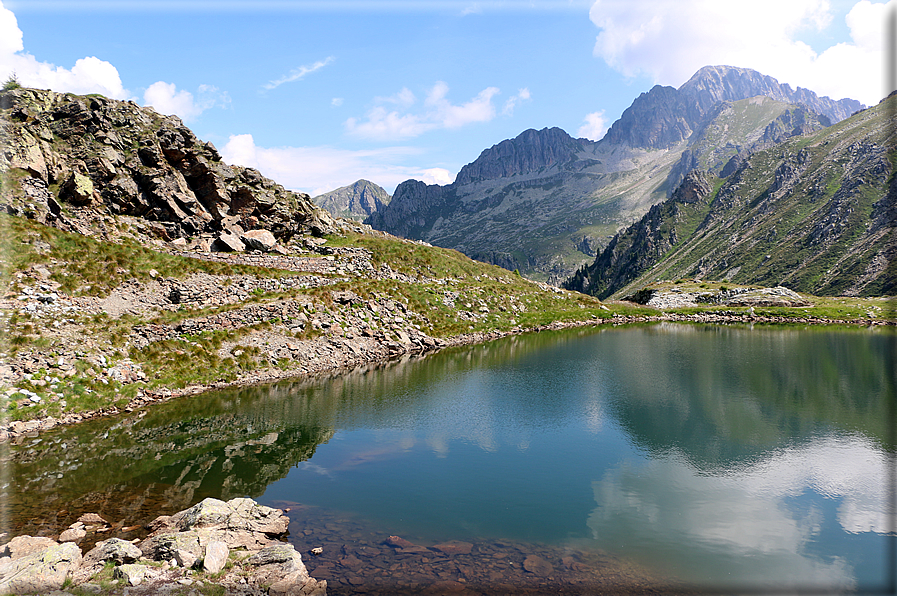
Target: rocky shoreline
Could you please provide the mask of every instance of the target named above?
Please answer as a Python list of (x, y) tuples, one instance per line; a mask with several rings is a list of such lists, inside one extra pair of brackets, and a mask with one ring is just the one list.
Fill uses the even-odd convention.
[(110, 526), (100, 515), (89, 513), (58, 536), (58, 541), (48, 537), (16, 536), (0, 547), (0, 594), (71, 594), (74, 587), (80, 593), (120, 593), (135, 596), (201, 590), (211, 585), (218, 585), (228, 594), (244, 596), (325, 596), (328, 583), (310, 577), (300, 554), (285, 540), (290, 522), (284, 511), (260, 505), (248, 498), (237, 498), (226, 502), (207, 497), (192, 507), (170, 516), (160, 516), (146, 527), (152, 532), (144, 539), (129, 541), (114, 537), (98, 542), (84, 555), (78, 545), (88, 535), (108, 531)]
[(515, 335), (545, 331), (598, 326), (666, 322), (713, 324), (791, 324), (825, 326), (841, 325), (862, 327), (881, 326), (895, 326), (895, 320), (836, 319), (808, 317), (760, 316), (737, 312), (694, 314), (662, 313), (655, 315), (628, 316), (615, 313), (610, 317), (578, 321), (559, 321), (543, 326), (463, 334), (444, 339), (429, 337), (412, 329), (404, 342), (389, 341), (382, 336), (378, 344), (364, 336), (335, 340), (331, 338), (317, 338), (306, 348), (300, 369), (279, 370), (270, 368), (263, 371), (250, 373), (235, 381), (188, 385), (181, 389), (164, 389), (156, 391), (142, 391), (124, 407), (112, 406), (96, 410), (76, 413), (67, 413), (59, 417), (43, 417), (25, 421), (13, 421), (0, 425), (0, 442), (9, 441), (14, 443), (60, 425), (73, 424), (105, 416), (112, 416), (133, 411), (151, 404), (220, 389), (269, 383), (298, 377), (325, 374), (336, 374), (361, 366), (375, 364), (410, 355), (422, 355), (449, 347), (474, 345)]

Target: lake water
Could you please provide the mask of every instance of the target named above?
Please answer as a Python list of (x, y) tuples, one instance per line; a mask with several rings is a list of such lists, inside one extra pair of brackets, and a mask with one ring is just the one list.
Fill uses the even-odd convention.
[[(365, 592), (376, 576), (425, 586), (427, 574), (481, 594), (517, 583), (532, 591), (584, 593), (618, 579), (640, 588), (693, 587), (711, 591), (893, 591), (895, 587), (895, 500), (894, 335), (883, 331), (659, 325), (527, 335), (329, 378), (221, 392), (155, 406), (143, 412), (61, 429), (4, 449), (2, 516), (7, 532), (57, 533), (85, 511), (96, 511), (121, 528), (188, 507), (204, 497), (252, 496), (264, 504), (291, 507), (291, 540), (303, 551), (324, 544), (325, 558), (305, 557), (313, 576), (328, 578), (332, 593)], [(426, 547), (455, 540), (474, 545), (470, 555), (423, 557), (397, 554), (382, 541), (392, 534)], [(522, 568), (527, 553), (536, 553), (549, 568)]]

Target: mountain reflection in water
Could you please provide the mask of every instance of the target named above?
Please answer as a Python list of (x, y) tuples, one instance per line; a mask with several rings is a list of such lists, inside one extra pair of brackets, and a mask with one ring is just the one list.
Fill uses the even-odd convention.
[(373, 526), (428, 544), (452, 540), (508, 540), (617, 555), (706, 589), (893, 589), (894, 515), (888, 511), (894, 464), (892, 352), (893, 334), (887, 332), (665, 325), (542, 333), (416, 358), (333, 377), (213, 393), (154, 406), (143, 412), (56, 430), (5, 448), (4, 526), (15, 533), (56, 533), (86, 511), (95, 511), (114, 522), (137, 524), (187, 507), (205, 497), (249, 496), (268, 503), (287, 502), (360, 516)]

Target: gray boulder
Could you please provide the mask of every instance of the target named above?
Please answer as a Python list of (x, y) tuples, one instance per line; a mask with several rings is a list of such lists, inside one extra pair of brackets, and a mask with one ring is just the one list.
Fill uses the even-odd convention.
[(310, 577), (300, 555), (291, 544), (278, 544), (263, 549), (246, 560), (246, 564), (253, 569), (252, 580), (260, 585), (270, 585), (269, 595), (298, 596), (324, 596), (326, 592), (326, 580), (319, 581)]
[(60, 544), (48, 539), (35, 538), (28, 536), (21, 536), (12, 540), (3, 551), (9, 555), (0, 558), (0, 594), (47, 593), (61, 589), (67, 578), (80, 567), (82, 560), (81, 550), (72, 542)]

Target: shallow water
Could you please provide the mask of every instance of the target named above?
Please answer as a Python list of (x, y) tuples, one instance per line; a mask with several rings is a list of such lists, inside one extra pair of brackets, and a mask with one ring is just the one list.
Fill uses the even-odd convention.
[[(205, 497), (251, 496), (263, 503), (291, 507), (291, 539), (302, 551), (325, 545), (322, 557), (305, 557), (312, 574), (328, 579), (333, 593), (412, 590), (445, 581), (444, 591), (485, 593), (510, 589), (574, 593), (609, 589), (649, 591), (684, 585), (715, 591), (889, 590), (894, 588), (894, 450), (893, 336), (883, 332), (744, 328), (663, 324), (648, 326), (548, 333), (513, 338), (335, 377), (216, 393), (155, 406), (144, 412), (51, 432), (8, 448), (2, 516), (13, 533), (55, 533), (86, 511), (99, 512), (120, 529), (187, 507)], [(428, 547), (454, 540), (472, 545), (469, 554), (404, 553), (383, 543), (392, 534)]]

